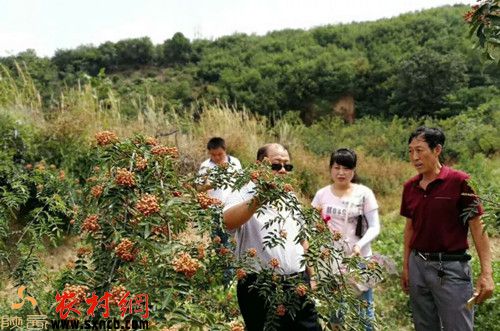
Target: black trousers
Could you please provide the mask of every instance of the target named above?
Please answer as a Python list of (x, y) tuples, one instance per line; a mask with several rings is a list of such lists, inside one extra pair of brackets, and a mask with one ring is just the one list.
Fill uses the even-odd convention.
[[(242, 315), (246, 326), (246, 330), (251, 331), (260, 331), (264, 330), (268, 308), (266, 305), (266, 298), (259, 295), (256, 289), (249, 288), (256, 282), (257, 274), (250, 274), (243, 280), (238, 281), (237, 288), (237, 296), (240, 309)], [(289, 314), (279, 318), (279, 325), (276, 330), (291, 331), (320, 331), (321, 327), (318, 320), (317, 312), (313, 303), (302, 304), (306, 300), (304, 296), (301, 303), (302, 309), (298, 311), (293, 321)], [(304, 272), (304, 283), (309, 285), (309, 278)], [(290, 291), (294, 291), (294, 288), (290, 288)]]

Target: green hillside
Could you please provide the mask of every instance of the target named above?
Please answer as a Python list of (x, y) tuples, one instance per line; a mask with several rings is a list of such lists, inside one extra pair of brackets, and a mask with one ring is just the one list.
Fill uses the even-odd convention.
[[(389, 117), (396, 115), (403, 117), (429, 116), (443, 118), (458, 114), (487, 100), (498, 93), (500, 68), (493, 63), (483, 65), (478, 51), (472, 49), (472, 43), (467, 36), (469, 28), (462, 17), (469, 7), (454, 6), (401, 15), (395, 18), (370, 22), (323, 26), (308, 30), (291, 30), (275, 31), (263, 36), (237, 34), (213, 40), (188, 40), (180, 32), (156, 46), (147, 38), (131, 39), (104, 43), (98, 46), (83, 45), (75, 49), (57, 51), (52, 58), (40, 58), (32, 51), (27, 51), (16, 56), (0, 59), (2, 63), (13, 69), (15, 60), (26, 65), (42, 95), (44, 106), (50, 110), (62, 88), (76, 85), (100, 74), (110, 78), (110, 84), (122, 95), (142, 95), (146, 92), (163, 98), (165, 110), (180, 109), (201, 101), (210, 103), (219, 100), (247, 108), (252, 112), (275, 117), (291, 111), (298, 111), (302, 119), (309, 123), (331, 112), (336, 101), (344, 97), (352, 98), (357, 118), (365, 116)], [(129, 115), (133, 112), (128, 105), (123, 105), (123, 111)], [(100, 96), (105, 97), (106, 91), (103, 85)]]

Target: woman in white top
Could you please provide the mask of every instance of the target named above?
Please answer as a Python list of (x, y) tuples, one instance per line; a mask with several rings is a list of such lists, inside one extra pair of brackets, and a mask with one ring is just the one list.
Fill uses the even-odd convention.
[[(320, 208), (323, 219), (328, 220), (327, 224), (331, 232), (339, 231), (342, 235), (345, 254), (360, 255), (368, 259), (372, 254), (370, 243), (380, 232), (380, 225), (378, 211), (378, 204), (371, 189), (363, 185), (355, 183), (355, 172), (357, 157), (353, 149), (341, 148), (331, 154), (330, 163), (331, 176), (333, 183), (317, 191), (312, 202), (313, 207)], [(373, 291), (370, 287), (361, 292), (361, 298), (367, 302), (365, 317), (369, 320), (374, 320)], [(366, 232), (360, 236), (355, 233), (359, 215), (364, 215), (368, 224)], [(341, 322), (342, 318), (338, 313), (331, 320), (335, 330)], [(366, 325), (366, 330), (372, 330), (371, 324)]]

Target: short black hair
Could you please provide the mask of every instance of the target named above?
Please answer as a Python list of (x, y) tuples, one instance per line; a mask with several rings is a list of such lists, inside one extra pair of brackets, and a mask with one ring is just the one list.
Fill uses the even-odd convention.
[[(257, 159), (258, 161), (262, 161), (264, 158), (268, 156), (268, 149), (272, 144), (266, 144), (258, 149), (257, 154)], [(280, 144), (277, 145), (279, 145), (288, 152), (289, 157), (291, 158), (291, 155), (289, 150), (288, 147)]]
[(357, 161), (357, 156), (355, 152), (351, 149), (347, 148), (339, 148), (332, 153), (330, 159), (330, 167), (331, 169), (335, 162), (336, 163), (349, 169), (353, 169), (356, 167)]
[(257, 159), (258, 161), (262, 161), (267, 155), (267, 153), (268, 145), (263, 145), (265, 146), (260, 147), (257, 152)]
[(207, 144), (207, 149), (210, 150), (214, 150), (220, 148), (226, 150), (226, 146), (225, 141), (223, 138), (219, 137), (214, 137), (210, 139)]
[(429, 128), (424, 126), (420, 126), (413, 132), (411, 134), (408, 140), (408, 144), (411, 144), (412, 140), (418, 137), (422, 137), (428, 145), (430, 149), (434, 149), (438, 145), (444, 146), (445, 140), (445, 136), (443, 131), (439, 128)]

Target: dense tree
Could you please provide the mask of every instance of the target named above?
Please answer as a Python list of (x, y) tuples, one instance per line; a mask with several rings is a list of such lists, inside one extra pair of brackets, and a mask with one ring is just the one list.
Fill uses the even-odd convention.
[(181, 65), (185, 64), (189, 62), (193, 59), (193, 52), (190, 41), (185, 37), (182, 33), (178, 32), (170, 39), (166, 40), (163, 44), (162, 52), (162, 56), (161, 63), (168, 65)]
[(149, 37), (145, 37), (141, 38), (127, 39), (119, 41), (115, 45), (117, 56), (117, 61), (119, 65), (130, 66), (139, 66), (153, 63), (154, 55), (154, 46), (152, 42)]
[(91, 75), (97, 75), (101, 67), (99, 61), (99, 52), (97, 48), (91, 45), (82, 45), (73, 50), (57, 50), (52, 60), (59, 70), (59, 72), (63, 74), (62, 77), (67, 76), (64, 74), (70, 74), (74, 73), (85, 72)]
[(440, 109), (444, 108), (447, 104), (446, 96), (451, 92), (464, 86), (467, 82), (466, 69), (463, 61), (459, 56), (450, 54), (442, 55), (438, 53), (427, 49), (423, 49), (402, 62), (399, 66), (398, 72), (393, 83), (394, 91), (390, 99), (392, 113), (406, 117), (435, 116)]
[(98, 47), (100, 63), (101, 68), (105, 68), (108, 71), (116, 70), (118, 65), (118, 58), (117, 49), (114, 43), (109, 41), (102, 44)]

